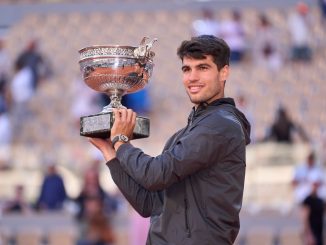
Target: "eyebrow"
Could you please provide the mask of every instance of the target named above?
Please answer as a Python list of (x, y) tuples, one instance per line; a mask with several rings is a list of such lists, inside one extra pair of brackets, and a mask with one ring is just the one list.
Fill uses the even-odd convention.
[[(198, 67), (202, 66), (206, 66), (211, 67), (211, 65), (207, 63), (200, 63), (196, 65), (195, 68)], [(190, 68), (190, 66), (188, 65), (184, 65), (180, 68), (183, 70), (185, 68)]]

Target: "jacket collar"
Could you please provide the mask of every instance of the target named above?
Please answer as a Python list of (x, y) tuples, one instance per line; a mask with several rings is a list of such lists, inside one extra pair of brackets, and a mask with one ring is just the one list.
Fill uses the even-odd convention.
[(224, 104), (228, 104), (234, 106), (235, 106), (235, 104), (234, 99), (230, 98), (220, 98), (216, 100), (208, 104), (209, 103), (204, 102), (198, 105), (197, 109), (196, 110), (194, 106), (193, 109), (195, 112), (195, 116), (199, 114), (201, 114), (201, 112), (213, 107), (215, 107)]
[(188, 118), (188, 123), (193, 121), (193, 119), (209, 111), (217, 106), (224, 104), (228, 104), (234, 106), (235, 106), (235, 103), (233, 98), (229, 98), (220, 98), (208, 104), (209, 103), (204, 102), (199, 104), (197, 108), (193, 107), (191, 112)]

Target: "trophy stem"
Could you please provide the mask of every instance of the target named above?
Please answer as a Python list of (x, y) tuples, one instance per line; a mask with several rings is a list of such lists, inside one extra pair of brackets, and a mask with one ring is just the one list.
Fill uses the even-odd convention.
[(124, 91), (120, 89), (111, 89), (107, 91), (107, 93), (109, 96), (111, 101), (109, 105), (105, 106), (101, 112), (102, 113), (112, 112), (114, 108), (120, 109), (124, 109), (127, 107), (125, 107), (121, 104), (121, 100), (124, 93)]

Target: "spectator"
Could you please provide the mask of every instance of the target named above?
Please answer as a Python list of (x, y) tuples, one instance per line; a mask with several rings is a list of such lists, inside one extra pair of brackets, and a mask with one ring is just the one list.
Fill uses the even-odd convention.
[(239, 94), (236, 100), (236, 105), (239, 110), (245, 115), (249, 122), (251, 126), (250, 136), (251, 142), (252, 143), (254, 143), (256, 141), (254, 132), (255, 124), (254, 116), (250, 107), (249, 108), (247, 97), (243, 94)]
[(0, 169), (5, 169), (9, 167), (9, 162), (11, 154), (12, 131), (12, 129), (8, 113), (6, 112), (4, 108), (0, 105), (0, 156)]
[(321, 12), (321, 16), (322, 24), (325, 28), (326, 22), (326, 0), (319, 0), (319, 4)]
[(304, 2), (299, 2), (296, 6), (296, 11), (289, 16), (288, 25), (289, 30), (291, 38), (291, 59), (294, 61), (310, 61), (312, 57), (311, 42), (312, 33), (310, 32), (311, 27), (311, 23), (308, 6)]
[(103, 109), (101, 108), (100, 107), (100, 97), (99, 93), (98, 93), (86, 86), (85, 82), (80, 78), (78, 78), (73, 81), (73, 84), (74, 98), (72, 103), (71, 112), (74, 117), (74, 123), (80, 127), (80, 117), (83, 116), (87, 116), (93, 114), (98, 113)]
[(32, 85), (35, 90), (38, 86), (40, 81), (50, 76), (52, 73), (49, 63), (38, 50), (39, 46), (38, 40), (34, 39), (33, 38), (27, 45), (24, 51), (18, 56), (17, 61), (17, 62), (22, 64), (25, 69), (27, 67), (31, 69), (32, 73)]
[(277, 111), (277, 114), (275, 120), (271, 126), (268, 133), (266, 140), (271, 140), (282, 143), (293, 143), (294, 139), (293, 138), (294, 133), (297, 132), (303, 141), (307, 141), (309, 140), (307, 135), (301, 126), (290, 119), (286, 110), (282, 105)]
[(24, 188), (22, 185), (19, 185), (15, 186), (15, 194), (13, 199), (6, 202), (4, 206), (4, 212), (7, 213), (15, 212), (22, 213), (27, 213), (31, 211), (31, 209), (29, 205), (25, 199), (24, 194)]
[(86, 215), (85, 204), (86, 206), (86, 202), (91, 196), (91, 198), (96, 197), (100, 199), (103, 205), (103, 208), (107, 215), (109, 215), (113, 213), (117, 208), (117, 201), (112, 197), (106, 193), (100, 185), (99, 180), (98, 170), (96, 166), (95, 167), (96, 163), (94, 163), (94, 165), (85, 172), (84, 178), (84, 182), (83, 187), (79, 195), (76, 199), (76, 202), (79, 207), (79, 211), (77, 215), (77, 218), (81, 220), (85, 219)]
[(82, 232), (81, 236), (82, 238), (78, 241), (77, 245), (108, 245), (113, 244), (115, 240), (114, 233), (111, 227), (110, 223), (103, 210), (103, 203), (100, 197), (95, 195), (96, 196), (88, 196), (85, 200), (85, 212), (84, 227), (82, 227)]
[[(322, 182), (323, 180), (323, 170), (316, 162), (315, 154), (314, 152), (310, 152), (307, 157), (306, 161), (295, 168), (294, 175), (292, 183), (294, 188), (294, 194), (295, 202), (298, 204), (302, 203), (305, 199), (311, 192), (311, 188), (312, 186), (313, 180), (318, 179)], [(319, 197), (323, 197), (323, 189), (319, 187), (318, 195)]]
[(12, 123), (12, 127), (16, 130), (13, 131), (14, 135), (13, 136), (13, 140), (17, 140), (17, 138), (21, 135), (22, 131), (23, 123), (27, 118), (31, 116), (31, 112), (29, 109), (28, 104), (32, 97), (33, 97), (34, 93), (32, 82), (32, 73), (30, 68), (23, 66), (22, 62), (18, 61), (15, 64), (15, 70), (16, 72), (10, 85), (10, 107), (9, 105), (11, 119)]
[[(10, 68), (9, 65), (10, 63), (8, 55), (5, 49), (5, 41), (0, 36), (0, 98), (1, 96), (0, 100), (1, 100), (5, 98), (5, 89), (7, 86), (7, 85), (9, 78), (9, 72)], [(0, 105), (2, 102), (0, 101)]]
[(45, 210), (55, 211), (56, 210), (61, 210), (65, 201), (67, 198), (64, 182), (61, 176), (57, 171), (56, 166), (51, 162), (48, 167), (47, 169), (47, 173), (45, 177), (41, 186), (41, 189), (39, 197), (37, 201), (36, 206), (38, 209)]
[(279, 41), (278, 40), (278, 34), (270, 21), (264, 14), (259, 16), (257, 29), (256, 34), (252, 43), (252, 47), (253, 57), (256, 64), (260, 66), (265, 67), (273, 71), (279, 70), (283, 62), (282, 60)]
[(305, 198), (302, 204), (303, 231), (305, 244), (310, 245), (323, 245), (323, 227), (324, 217), (325, 203), (323, 199), (318, 196), (318, 190), (321, 184), (321, 179), (317, 178), (311, 181), (311, 191), (309, 195)]
[(192, 24), (192, 34), (193, 36), (206, 35), (204, 34), (210, 35), (219, 36), (219, 25), (218, 21), (214, 18), (214, 14), (211, 9), (203, 9), (202, 12), (202, 18), (195, 20)]
[(224, 39), (230, 47), (231, 50), (230, 59), (231, 62), (239, 62), (242, 60), (245, 53), (247, 47), (246, 40), (246, 35), (244, 27), (242, 23), (242, 17), (241, 12), (234, 10), (232, 13), (232, 19), (230, 20), (222, 21), (220, 27), (220, 37)]

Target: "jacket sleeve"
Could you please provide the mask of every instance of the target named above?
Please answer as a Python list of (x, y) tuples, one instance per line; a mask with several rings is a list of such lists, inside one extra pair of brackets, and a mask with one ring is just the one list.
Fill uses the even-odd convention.
[(145, 189), (137, 183), (124, 171), (120, 165), (118, 160), (115, 158), (107, 163), (113, 180), (115, 182), (119, 189), (128, 201), (139, 214), (144, 217), (148, 217), (152, 215), (158, 214), (161, 212), (161, 208), (163, 204), (163, 198), (160, 192), (152, 192)]
[(138, 183), (146, 189), (152, 191), (162, 190), (183, 179), (188, 176), (217, 162), (223, 153), (223, 149), (228, 143), (225, 137), (208, 127), (202, 126), (198, 126), (183, 136), (177, 141), (175, 146), (168, 150), (166, 150), (160, 155), (156, 157), (152, 157), (143, 153), (140, 149), (133, 147), (130, 143), (121, 145), (117, 152), (117, 157), (123, 169)]

